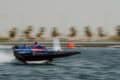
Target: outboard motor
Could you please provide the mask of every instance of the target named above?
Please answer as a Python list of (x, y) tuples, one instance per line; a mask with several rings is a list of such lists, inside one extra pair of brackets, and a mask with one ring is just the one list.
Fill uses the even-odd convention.
[(53, 50), (56, 51), (62, 51), (62, 50), (59, 39), (58, 38), (54, 38), (53, 41)]

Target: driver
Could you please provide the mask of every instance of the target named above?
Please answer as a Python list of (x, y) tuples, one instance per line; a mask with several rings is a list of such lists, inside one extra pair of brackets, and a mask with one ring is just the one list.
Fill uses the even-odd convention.
[(35, 42), (33, 45), (33, 50), (36, 51), (46, 51), (46, 50), (45, 46), (38, 44), (38, 42)]

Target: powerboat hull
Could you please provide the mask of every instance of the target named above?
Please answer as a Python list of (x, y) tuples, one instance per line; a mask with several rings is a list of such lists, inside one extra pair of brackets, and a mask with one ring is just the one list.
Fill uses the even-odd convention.
[(14, 51), (14, 55), (16, 58), (18, 60), (25, 63), (28, 61), (39, 61), (46, 60), (51, 61), (56, 58), (61, 58), (70, 56), (78, 54), (80, 54), (80, 51), (75, 51), (71, 50), (69, 51), (49, 51), (45, 52), (45, 51), (38, 52), (34, 52), (23, 54), (19, 53), (19, 51)]

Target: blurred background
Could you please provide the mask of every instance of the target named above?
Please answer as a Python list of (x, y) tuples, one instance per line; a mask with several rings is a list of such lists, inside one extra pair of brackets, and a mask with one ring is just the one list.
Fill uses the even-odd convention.
[(85, 0), (59, 0), (61, 1), (53, 0), (49, 0), (51, 1), (45, 0), (30, 0), (32, 1), (26, 0), (18, 0), (20, 1), (12, 0), (0, 0), (0, 40), (1, 42), (8, 41), (32, 41), (36, 40), (40, 41), (40, 40), (44, 41), (46, 40), (47, 41), (52, 40), (53, 37), (57, 37), (61, 38), (59, 39), (64, 41), (69, 39), (77, 41), (110, 41), (120, 41), (120, 12), (119, 5), (120, 1), (118, 0), (97, 0), (99, 1), (93, 0), (89, 0), (91, 1)]

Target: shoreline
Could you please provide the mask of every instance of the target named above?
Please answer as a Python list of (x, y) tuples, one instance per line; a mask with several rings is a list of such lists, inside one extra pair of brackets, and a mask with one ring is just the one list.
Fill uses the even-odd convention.
[[(116, 45), (120, 45), (120, 42), (77, 42), (79, 41), (75, 42), (77, 41), (73, 42), (75, 43), (76, 47), (107, 47)], [(19, 42), (13, 41), (15, 42), (11, 41), (7, 41), (9, 42), (0, 42), (0, 45), (14, 45), (27, 44), (33, 44), (34, 42), (33, 41), (29, 42), (25, 41), (23, 42)], [(52, 46), (52, 42), (51, 41), (47, 42), (46, 41), (44, 42), (38, 41), (38, 43), (42, 44), (48, 47), (51, 47)], [(67, 43), (65, 40), (64, 42), (60, 42), (62, 47), (65, 47)]]

